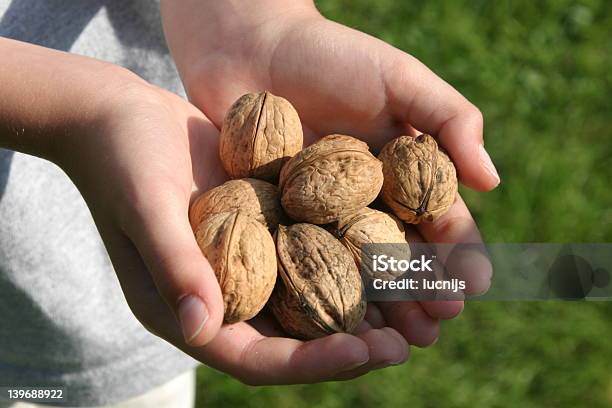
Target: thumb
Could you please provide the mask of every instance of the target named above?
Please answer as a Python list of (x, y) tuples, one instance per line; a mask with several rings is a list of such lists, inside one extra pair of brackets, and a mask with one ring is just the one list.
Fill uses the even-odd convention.
[(136, 201), (142, 203), (135, 208), (135, 213), (125, 223), (124, 231), (132, 240), (144, 262), (161, 296), (173, 311), (181, 327), (186, 343), (192, 346), (201, 346), (209, 342), (217, 333), (223, 321), (224, 308), (221, 291), (212, 267), (203, 255), (196, 241), (188, 220), (188, 202), (182, 200), (183, 194), (171, 194), (175, 189), (165, 187), (156, 189), (157, 193), (146, 196), (156, 198)]

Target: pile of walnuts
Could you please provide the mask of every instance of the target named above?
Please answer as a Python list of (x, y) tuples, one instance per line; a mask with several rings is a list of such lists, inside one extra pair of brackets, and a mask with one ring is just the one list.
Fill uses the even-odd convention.
[[(403, 222), (416, 223), (435, 220), (449, 209), (456, 196), (457, 180), (454, 166), (432, 137), (424, 134), (417, 137), (402, 136), (390, 141), (375, 158), (366, 143), (346, 135), (330, 135), (303, 149), (303, 135), (299, 115), (287, 100), (267, 92), (243, 95), (233, 104), (223, 122), (220, 140), (220, 158), (231, 180), (197, 197), (190, 207), (190, 221), (200, 248), (213, 267), (223, 294), (226, 323), (232, 323), (251, 319), (267, 305), (287, 333), (298, 338), (310, 339), (338, 332), (353, 332), (362, 320), (366, 309), (364, 289), (358, 266), (361, 262), (360, 247), (366, 243), (406, 243)], [(368, 207), (378, 196), (394, 215)]]

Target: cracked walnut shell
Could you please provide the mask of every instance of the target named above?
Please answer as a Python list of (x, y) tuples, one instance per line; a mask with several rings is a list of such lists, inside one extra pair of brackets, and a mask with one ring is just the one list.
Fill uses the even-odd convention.
[(358, 270), (348, 250), (328, 232), (320, 227), (311, 224), (301, 223), (287, 227), (279, 226), (276, 236), (279, 278), (269, 303), (271, 309), (280, 324), (286, 332), (298, 338), (311, 339), (339, 332), (354, 332), (364, 316), (366, 308), (364, 289)]
[(363, 265), (361, 256), (369, 256), (362, 253), (363, 245), (370, 244), (386, 244), (384, 250), (386, 255), (392, 255), (397, 259), (410, 259), (410, 249), (405, 237), (405, 233), (403, 223), (393, 215), (370, 208), (364, 208), (354, 214), (342, 218), (331, 226), (330, 230), (351, 253), (363, 277), (367, 280), (378, 278), (392, 280), (399, 276), (402, 272), (384, 271), (373, 271), (370, 261)]
[(258, 221), (267, 226), (270, 231), (274, 231), (283, 217), (283, 213), (280, 204), (277, 186), (261, 180), (247, 178), (236, 180), (230, 180), (200, 195), (192, 204), (189, 211), (189, 219), (194, 230), (203, 220), (211, 215), (223, 212), (233, 211), (239, 209), (248, 214)]
[(379, 193), (383, 183), (382, 163), (369, 152), (367, 144), (350, 136), (340, 135), (329, 135), (299, 152), (284, 165), (281, 171), (279, 185), (282, 206), (290, 217), (297, 221), (302, 221), (318, 224), (328, 223), (355, 212), (371, 203)]
[(241, 211), (234, 211), (214, 214), (209, 217), (196, 228), (195, 233), (196, 239), (201, 250), (213, 268), (223, 294), (224, 306), (224, 321), (229, 324), (253, 318), (265, 305), (274, 287), (277, 271), (275, 248), (273, 239), (268, 230), (260, 223)]
[(295, 109), (286, 99), (274, 95), (268, 92), (244, 94), (231, 106), (224, 119), (221, 130), (219, 152), (223, 167), (232, 179), (251, 177), (273, 182), (277, 180), (281, 168), (284, 162), (302, 149), (303, 143), (303, 134), (299, 117)]
[(455, 167), (445, 152), (439, 149), (435, 139), (429, 135), (423, 134), (415, 138), (408, 136), (402, 136), (391, 141), (384, 146), (378, 158), (383, 162), (384, 182), (381, 194), (383, 200), (399, 218), (408, 223), (416, 224), (424, 221), (431, 222), (443, 215), (453, 203), (456, 197), (458, 186)]

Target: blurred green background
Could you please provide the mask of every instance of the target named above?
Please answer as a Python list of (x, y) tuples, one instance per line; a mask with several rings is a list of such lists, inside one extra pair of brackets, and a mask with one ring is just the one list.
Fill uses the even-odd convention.
[[(484, 113), (486, 144), (504, 181), (496, 191), (487, 194), (462, 190), (487, 242), (612, 242), (612, 2), (604, 0), (578, 1), (515, 1), (319, 0), (318, 7), (329, 18), (374, 35), (416, 56), (476, 104)], [(282, 387), (248, 387), (213, 369), (201, 368), (198, 373), (198, 406), (349, 407), (392, 406), (423, 407), (612, 407), (612, 302), (470, 302), (459, 319), (443, 323), (439, 343), (427, 350), (414, 349), (407, 365), (382, 370), (348, 382)]]

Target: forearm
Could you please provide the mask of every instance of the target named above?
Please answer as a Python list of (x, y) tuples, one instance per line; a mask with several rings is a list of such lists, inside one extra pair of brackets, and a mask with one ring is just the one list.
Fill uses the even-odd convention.
[(130, 76), (128, 71), (113, 65), (92, 59), (4, 38), (0, 38), (0, 53), (3, 61), (0, 65), (0, 147), (11, 149), (45, 157), (52, 155), (56, 140), (60, 137), (74, 131), (87, 129), (87, 125), (96, 120), (102, 112), (103, 100), (111, 95), (110, 86), (116, 87), (116, 81)]

